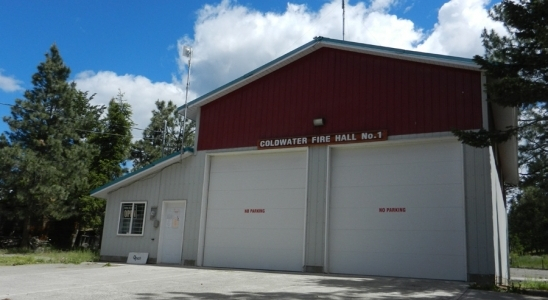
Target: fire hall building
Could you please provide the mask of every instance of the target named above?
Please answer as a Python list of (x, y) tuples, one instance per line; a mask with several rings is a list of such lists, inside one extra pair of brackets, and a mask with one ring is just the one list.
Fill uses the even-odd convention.
[(482, 282), (506, 282), (509, 276), (507, 230), (504, 184), (518, 184), (516, 139), (486, 148), (475, 148), (461, 144), (451, 132), (455, 129), (503, 128), (516, 124), (516, 110), (489, 104), (483, 85), (489, 80), (473, 60), (369, 45), (318, 37), (312, 41), (190, 102), (186, 114), (197, 123), (195, 145), (118, 179), (93, 191), (91, 195), (107, 200), (101, 251), (102, 260), (126, 261), (130, 252), (146, 253), (148, 263), (155, 263), (213, 267), (422, 278)]

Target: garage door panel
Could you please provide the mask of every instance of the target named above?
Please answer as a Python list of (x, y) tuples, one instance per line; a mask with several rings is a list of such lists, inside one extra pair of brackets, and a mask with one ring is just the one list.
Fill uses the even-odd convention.
[[(211, 162), (211, 174), (220, 173), (232, 173), (253, 171), (282, 169), (293, 168), (299, 169), (302, 164), (302, 157), (295, 156), (295, 152), (277, 152), (275, 153), (252, 153), (244, 155), (239, 154), (237, 155), (229, 155), (212, 157)], [(282, 164), (278, 163), (281, 161), (286, 162)]]
[[(417, 277), (417, 270), (420, 270), (421, 277), (426, 278), (441, 278), (449, 280), (464, 280), (457, 274), (466, 273), (466, 269), (463, 267), (467, 264), (463, 256), (436, 255), (426, 254), (410, 254), (400, 253), (396, 254), (376, 253), (370, 253), (367, 260), (364, 260), (359, 257), (347, 256), (346, 258), (340, 257), (333, 258), (331, 271), (336, 273), (349, 274), (356, 274), (386, 276), (411, 277)], [(397, 270), (397, 274), (394, 274), (393, 270)]]
[[(297, 250), (302, 252), (302, 236), (292, 228), (284, 229), (260, 228), (240, 228), (236, 231), (231, 228), (218, 228), (218, 229), (209, 233), (209, 238), (211, 239), (210, 246), (215, 246), (207, 249), (206, 253), (212, 249), (221, 248), (242, 247), (244, 246), (249, 249), (258, 249), (256, 250), (272, 249), (283, 250), (281, 249), (292, 250)], [(269, 245), (272, 239), (284, 239), (288, 243), (280, 243)], [(249, 238), (253, 236), (253, 240)]]
[(265, 213), (245, 213), (243, 209), (217, 209), (208, 211), (208, 216), (207, 229), (221, 229), (223, 228), (242, 229), (249, 227), (265, 229), (271, 228), (290, 229), (303, 230), (303, 225), (304, 209), (295, 209), (289, 208), (283, 209), (270, 208), (265, 209)]
[(211, 190), (227, 191), (234, 190), (267, 190), (273, 188), (270, 182), (275, 182), (288, 188), (301, 188), (305, 178), (302, 177), (302, 169), (289, 168), (287, 169), (257, 170), (246, 172), (233, 172), (215, 173), (211, 174), (210, 179)]
[[(282, 190), (277, 189), (259, 190), (243, 190), (221, 191), (218, 190), (210, 191), (209, 196), (212, 198), (221, 199), (219, 200), (207, 205), (211, 209), (239, 208), (243, 209), (248, 208), (272, 208), (276, 207), (293, 208), (304, 208), (303, 195), (303, 189), (302, 188), (290, 188)], [(252, 207), (250, 207), (249, 199), (256, 199)]]
[[(331, 197), (339, 200), (331, 205), (335, 208), (340, 207), (355, 208), (362, 207), (366, 201), (370, 207), (396, 207), (402, 203), (411, 204), (418, 207), (462, 207), (458, 200), (463, 198), (462, 185), (456, 184), (424, 185), (386, 185), (382, 186), (375, 186), (361, 187), (357, 186), (349, 187), (333, 187), (331, 193)], [(385, 192), (389, 187), (390, 193)]]
[(334, 187), (370, 186), (374, 186), (378, 185), (385, 186), (387, 182), (403, 185), (410, 185), (458, 183), (462, 182), (462, 178), (455, 178), (454, 173), (461, 171), (461, 166), (454, 162), (449, 163), (445, 162), (434, 162), (430, 163), (409, 163), (402, 165), (392, 164), (368, 166), (366, 170), (359, 166), (354, 165), (348, 166), (341, 166), (333, 168), (333, 172), (340, 172), (340, 176), (334, 177), (332, 183)]
[[(205, 254), (209, 257), (208, 262), (208, 266), (218, 266), (232, 268), (257, 269), (274, 270), (301, 271), (302, 267), (294, 267), (303, 264), (300, 258), (302, 254), (302, 248), (297, 250), (285, 249), (260, 248), (255, 251), (249, 251), (248, 247), (245, 244), (237, 247), (221, 247), (213, 249), (210, 249), (210, 252)], [(246, 253), (246, 255), (242, 257), (241, 253)]]
[(454, 225), (460, 223), (464, 218), (464, 209), (457, 208), (424, 207), (418, 208), (407, 206), (405, 212), (387, 212), (381, 213), (378, 208), (331, 208), (331, 218), (337, 221), (331, 225), (332, 230), (343, 229), (362, 229), (364, 228), (376, 230), (430, 230), (434, 228), (441, 231), (447, 230), (449, 231), (463, 229), (459, 226)]
[[(460, 150), (447, 143), (439, 143), (434, 147), (426, 148), (422, 146), (425, 144), (407, 144), (403, 146), (385, 147), (387, 146), (370, 146), (367, 151), (368, 153), (365, 157), (363, 154), (363, 147), (343, 148), (334, 148), (333, 152), (343, 151), (346, 158), (351, 161), (354, 161), (354, 165), (358, 166), (384, 165), (391, 164), (405, 164), (409, 163), (408, 157), (413, 156), (413, 162), (421, 163), (422, 162), (427, 163), (439, 161), (444, 161), (448, 158), (458, 157)], [(348, 165), (343, 161), (334, 161), (331, 166), (336, 167), (342, 165)], [(405, 147), (405, 151), (407, 155), (401, 155), (401, 147)]]
[[(392, 145), (346, 148), (334, 148), (331, 154), (331, 170), (328, 246), (328, 267), (330, 272), (339, 273), (466, 280), (465, 222), (462, 147), (456, 140), (432, 143)], [(390, 207), (402, 210), (389, 211)]]
[(304, 237), (304, 226), (306, 191), (306, 151), (273, 153), (269, 152), (247, 154), (214, 156), (211, 159), (205, 232), (204, 257), (203, 265), (207, 266), (298, 271), (302, 270), (302, 261)]
[[(360, 260), (368, 260), (369, 253), (391, 253), (395, 254), (400, 253), (420, 254), (443, 255), (451, 255), (449, 256), (461, 255), (464, 246), (449, 235), (462, 234), (462, 232), (454, 231), (448, 231), (426, 230), (422, 231), (404, 230), (386, 230), (381, 232), (377, 230), (364, 231), (360, 232), (360, 238), (356, 238), (356, 230), (335, 230), (333, 236), (333, 248), (330, 250), (340, 253), (344, 256), (349, 255), (360, 258)], [(350, 239), (355, 241), (352, 243), (344, 243)], [(405, 244), (405, 248), (401, 247)]]
[[(331, 197), (339, 200), (330, 205), (335, 208), (340, 207), (355, 208), (362, 207), (366, 201), (370, 207), (396, 207), (403, 202), (419, 207), (423, 207), (427, 206), (434, 207), (462, 207), (458, 200), (463, 198), (462, 184), (416, 185), (392, 185), (386, 184), (382, 186), (374, 186), (362, 187), (358, 186), (348, 187), (333, 187)], [(385, 192), (389, 187), (390, 193)]]

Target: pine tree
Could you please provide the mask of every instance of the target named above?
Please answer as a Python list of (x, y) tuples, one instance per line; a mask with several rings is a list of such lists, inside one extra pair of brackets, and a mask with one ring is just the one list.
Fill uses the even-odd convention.
[(545, 190), (535, 186), (525, 187), (523, 192), (517, 198), (512, 201), (508, 215), (510, 239), (511, 249), (513, 252), (519, 249), (523, 252), (534, 253), (548, 253), (548, 194)]
[(171, 101), (166, 102), (158, 100), (156, 103), (156, 110), (153, 110), (153, 115), (149, 124), (143, 132), (143, 138), (135, 142), (132, 146), (131, 155), (134, 164), (134, 168), (138, 169), (147, 165), (160, 158), (181, 150), (183, 145), (182, 141), (183, 135), (185, 140), (185, 147), (193, 144), (194, 138), (195, 123), (188, 119), (184, 134), (182, 133), (184, 118), (177, 112), (177, 106)]
[(90, 104), (91, 97), (76, 88), (76, 84), (67, 82), (71, 70), (64, 64), (56, 45), (52, 45), (44, 61), (37, 66), (38, 71), (32, 77), (33, 89), (25, 91), (23, 99), (17, 99), (11, 110), (11, 116), (3, 118), (11, 130), (6, 133), (0, 153), (0, 157), (4, 189), (10, 190), (6, 200), (2, 203), (2, 211), (6, 207), (13, 209), (12, 217), (22, 221), (23, 243), (27, 242), (31, 221), (46, 219), (62, 220), (76, 215), (75, 205), (81, 195), (89, 192), (88, 170), (91, 160), (97, 152), (94, 146), (86, 142), (90, 132), (95, 131), (98, 127), (102, 108)]
[[(495, 32), (484, 30), (482, 36), (485, 52), (484, 57), (476, 55), (473, 59), (486, 71), (487, 79), (486, 89), (489, 101), (507, 107), (516, 107), (520, 109), (543, 108), (542, 120), (546, 120), (548, 116), (545, 111), (548, 99), (548, 27), (548, 1), (542, 0), (503, 0), (502, 2), (494, 6), (490, 12), (491, 18), (504, 24), (508, 32), (507, 36), (501, 36)], [(518, 134), (519, 130), (536, 124), (540, 120), (523, 120), (518, 126), (499, 131), (495, 130), (483, 129), (478, 132), (454, 131), (460, 140), (473, 146), (482, 147), (489, 146), (493, 143), (501, 143)]]
[(548, 191), (548, 120), (546, 117), (548, 113), (544, 107), (530, 107), (522, 111), (521, 116), (522, 122), (527, 122), (532, 124), (521, 129), (519, 133), (519, 163), (521, 167), (520, 181), (522, 187), (530, 186), (539, 188)]
[[(99, 149), (99, 153), (94, 157), (90, 166), (90, 188), (93, 189), (101, 186), (127, 173), (128, 169), (124, 167), (130, 156), (131, 141), (132, 137), (131, 132), (131, 128), (133, 124), (131, 120), (132, 113), (130, 104), (124, 102), (124, 94), (120, 91), (119, 94), (109, 102), (106, 115), (101, 121), (99, 131), (90, 135), (88, 142), (94, 145)], [(102, 227), (106, 203), (104, 199), (100, 199), (94, 198), (88, 195), (83, 195), (77, 205), (79, 225), (82, 228), (92, 228), (99, 231)]]
[(93, 179), (92, 188), (98, 187), (123, 175), (128, 170), (123, 168), (123, 166), (130, 155), (131, 139), (132, 139), (131, 128), (133, 125), (131, 118), (132, 114), (131, 107), (128, 103), (124, 103), (123, 93), (119, 92), (116, 98), (112, 98), (107, 109), (107, 114), (103, 120), (102, 118), (99, 132), (91, 135), (88, 141), (99, 147), (99, 153), (94, 159), (91, 167), (94, 176), (99, 176)]
[(463, 131), (454, 131), (461, 141), (476, 147), (485, 147), (507, 141), (513, 136), (517, 136), (519, 141), (520, 189), (510, 202), (509, 223), (510, 243), (513, 251), (548, 251), (548, 234), (548, 221), (546, 217), (548, 205), (548, 171), (546, 162), (548, 158), (548, 137), (547, 133), (548, 109), (548, 0), (504, 0), (492, 8), (490, 15), (492, 19), (502, 22), (507, 30), (507, 35), (501, 36), (493, 31), (484, 31), (482, 35), (485, 52), (484, 56), (475, 56), (474, 60), (486, 71), (487, 79), (486, 89), (489, 102), (506, 107), (514, 107), (520, 110), (518, 125), (501, 130), (483, 129), (477, 132)]

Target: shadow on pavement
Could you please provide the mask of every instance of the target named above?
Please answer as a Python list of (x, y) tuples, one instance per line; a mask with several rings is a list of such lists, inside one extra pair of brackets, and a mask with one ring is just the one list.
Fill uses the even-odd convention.
[(233, 291), (225, 293), (204, 292), (202, 293), (168, 292), (160, 294), (139, 293), (135, 294), (135, 299), (217, 299), (257, 299), (261, 298), (272, 299), (345, 299), (349, 298), (360, 299), (435, 299), (457, 299), (467, 288), (467, 284), (447, 281), (441, 281), (388, 278), (379, 277), (351, 278), (342, 277), (338, 278), (328, 277), (330, 278), (317, 278), (298, 283), (302, 286), (303, 291), (299, 293), (297, 286), (288, 286), (286, 291), (261, 292), (239, 291)]

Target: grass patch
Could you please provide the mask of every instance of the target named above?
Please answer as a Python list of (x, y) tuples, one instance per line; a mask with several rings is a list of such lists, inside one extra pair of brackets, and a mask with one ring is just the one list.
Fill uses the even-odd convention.
[(548, 269), (548, 255), (537, 256), (535, 255), (527, 255), (521, 256), (513, 254), (512, 253), (510, 263), (511, 267), (516, 268), (542, 269)]
[(548, 282), (544, 281), (526, 280), (527, 281), (522, 281), (518, 283), (521, 287), (522, 288), (526, 290), (537, 290), (548, 291)]
[(33, 264), (56, 264), (60, 263), (65, 264), (79, 264), (85, 262), (94, 262), (99, 260), (99, 253), (87, 250), (67, 251), (49, 250), (39, 253), (35, 253), (26, 249), (10, 249), (8, 250), (0, 250), (0, 266), (9, 266)]

